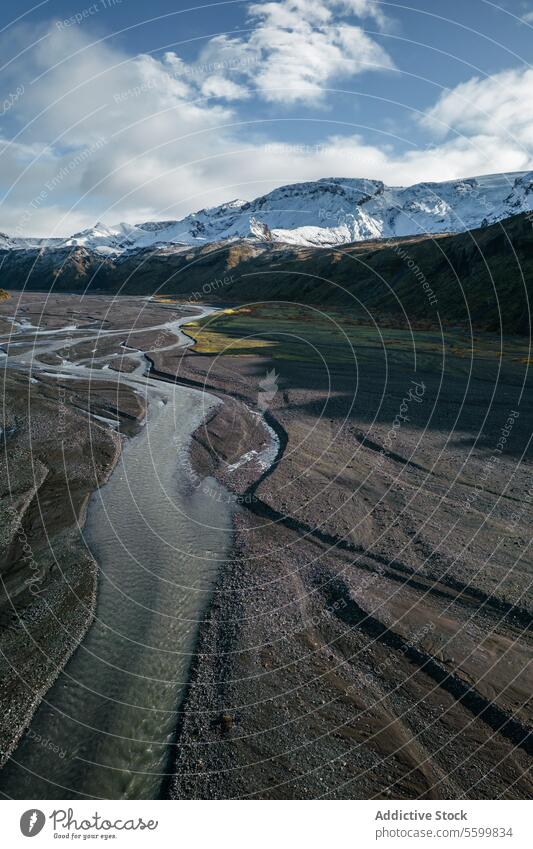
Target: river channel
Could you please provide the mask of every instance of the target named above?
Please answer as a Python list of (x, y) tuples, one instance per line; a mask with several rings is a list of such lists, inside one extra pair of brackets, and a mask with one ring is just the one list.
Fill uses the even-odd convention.
[[(96, 616), (85, 637), (34, 715), (30, 728), (0, 775), (0, 788), (12, 798), (156, 798), (161, 794), (199, 625), (203, 618), (216, 577), (229, 551), (231, 535), (231, 507), (228, 493), (212, 479), (205, 488), (192, 479), (187, 459), (190, 436), (218, 399), (194, 389), (161, 382), (146, 375), (146, 360), (138, 353), (139, 365), (132, 374), (119, 376), (148, 397), (147, 421), (139, 434), (126, 443), (120, 460), (108, 483), (92, 495), (83, 536), (99, 566)], [(98, 370), (98, 379), (119, 380), (115, 372)], [(87, 366), (74, 372), (83, 376), (89, 371)], [(175, 327), (181, 345), (187, 340)], [(40, 348), (49, 350), (61, 342)]]

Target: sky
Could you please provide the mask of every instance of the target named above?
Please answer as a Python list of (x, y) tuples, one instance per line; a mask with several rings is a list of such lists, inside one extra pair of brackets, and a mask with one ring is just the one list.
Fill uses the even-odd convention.
[(368, 0), (267, 0), (202, 3), (188, 0), (46, 0), (36, 3), (12, 0), (0, 9), (0, 231), (13, 235), (65, 236), (102, 221), (108, 224), (181, 218), (188, 213), (237, 198), (251, 199), (284, 184), (328, 177), (366, 177), (397, 186), (493, 173), (533, 170), (533, 0), (445, 0), (411, 0), (405, 3)]

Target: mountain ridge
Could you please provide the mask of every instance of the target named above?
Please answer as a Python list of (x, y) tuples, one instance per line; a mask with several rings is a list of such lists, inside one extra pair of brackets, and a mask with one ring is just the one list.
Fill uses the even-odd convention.
[(203, 209), (177, 220), (149, 221), (134, 225), (123, 223), (107, 225), (99, 221), (95, 225), (65, 238), (31, 238), (15, 237), (0, 233), (0, 248), (7, 250), (62, 249), (72, 247), (83, 247), (104, 257), (114, 257), (149, 248), (183, 250), (204, 244), (245, 239), (281, 243), (298, 246), (330, 247), (376, 239), (399, 238), (404, 236), (462, 232), (495, 223), (516, 214), (533, 211), (533, 170), (480, 176), (441, 182), (423, 182), (406, 187), (391, 187), (378, 180), (336, 177), (285, 185), (250, 201), (236, 199), (214, 207)]
[(328, 248), (243, 240), (210, 243), (178, 251), (146, 249), (117, 257), (101, 256), (82, 247), (69, 247), (52, 251), (32, 250), (22, 251), (0, 250), (0, 286), (15, 290), (168, 296), (193, 303), (245, 304), (250, 302), (279, 301), (320, 305), (321, 309), (340, 308), (364, 321), (385, 321), (400, 325), (408, 321), (438, 328), (444, 324), (530, 335), (530, 305), (533, 298), (533, 229), (530, 214), (524, 213), (478, 229), (457, 234), (411, 236), (393, 240), (375, 240)]

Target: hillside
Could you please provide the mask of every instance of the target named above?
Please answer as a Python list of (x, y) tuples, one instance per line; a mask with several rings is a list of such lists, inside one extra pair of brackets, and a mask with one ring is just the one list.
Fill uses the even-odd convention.
[(432, 326), (441, 322), (467, 325), (470, 320), (476, 328), (497, 331), (502, 313), (504, 332), (529, 333), (529, 305), (533, 283), (533, 229), (529, 215), (524, 214), (462, 234), (363, 242), (332, 249), (279, 245), (266, 242), (227, 242), (186, 250), (146, 250), (118, 259), (102, 258), (82, 247), (50, 251), (0, 251), (2, 267), (0, 283), (4, 288), (64, 292), (103, 292), (123, 294), (168, 294), (195, 301), (234, 303), (268, 300), (304, 301), (309, 304), (348, 306), (352, 313), (364, 317), (369, 314), (394, 321), (420, 321)]

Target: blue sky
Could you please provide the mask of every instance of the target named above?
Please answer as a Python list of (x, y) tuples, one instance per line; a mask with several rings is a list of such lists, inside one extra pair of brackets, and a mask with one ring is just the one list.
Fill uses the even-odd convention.
[(511, 0), (499, 4), (476, 0), (412, 0), (407, 4), (369, 0), (274, 0), (204, 4), (163, 0), (139, 3), (134, 0), (49, 0), (36, 5), (13, 0), (0, 11), (2, 83), (0, 110), (0, 229), (13, 234), (62, 235), (103, 220), (109, 223), (175, 217), (237, 197), (251, 198), (285, 183), (331, 176), (372, 177), (395, 185), (533, 168), (533, 1)]

